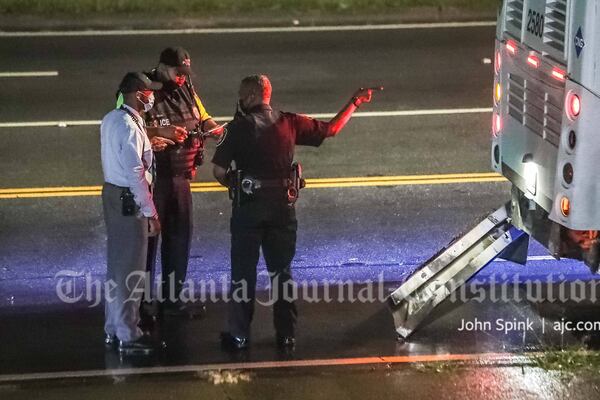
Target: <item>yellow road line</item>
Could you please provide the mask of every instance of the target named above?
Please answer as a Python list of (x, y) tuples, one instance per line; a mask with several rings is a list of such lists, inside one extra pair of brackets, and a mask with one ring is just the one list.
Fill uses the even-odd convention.
[[(382, 186), (428, 185), (466, 183), (501, 182), (506, 181), (501, 175), (494, 173), (466, 173), (464, 174), (446, 174), (366, 177), (317, 178), (307, 180), (307, 188), (338, 188)], [(83, 186), (75, 187), (68, 187), (11, 188), (0, 189), (0, 199), (38, 198), (88, 196), (97, 196), (101, 194), (101, 186)], [(192, 192), (221, 192), (227, 190), (216, 182), (191, 183)]]
[[(501, 176), (496, 173), (490, 172), (488, 173), (472, 173), (450, 174), (416, 175), (386, 176), (356, 177), (317, 178), (307, 179), (307, 184), (338, 183), (352, 182), (391, 181), (401, 181), (406, 180), (410, 181), (421, 180), (431, 180), (459, 178), (495, 178)], [(54, 192), (96, 191), (101, 191), (101, 185), (95, 186), (79, 186), (57, 187), (19, 188), (12, 188), (0, 189), (0, 194), (29, 193)], [(219, 183), (215, 182), (195, 182), (190, 184), (192, 188), (208, 188), (221, 187)]]
[(21, 188), (14, 188), (0, 189), (0, 194), (28, 193), (33, 193), (56, 192), (67, 192), (90, 191), (97, 191), (101, 190), (101, 186), (81, 186), (77, 187), (55, 187)]
[(440, 179), (463, 178), (483, 178), (498, 177), (501, 175), (491, 172), (489, 173), (472, 173), (450, 174), (419, 175), (386, 176), (355, 177), (324, 178), (318, 178), (308, 179), (307, 182), (314, 183), (329, 183), (352, 182), (379, 181), (392, 181), (432, 179), (430, 180)]
[(487, 178), (471, 178), (435, 179), (404, 180), (392, 181), (375, 181), (353, 182), (327, 183), (322, 184), (314, 183), (307, 183), (307, 188), (337, 188), (358, 187), (381, 186), (395, 186), (418, 185), (454, 184), (459, 183), (473, 183), (496, 182), (501, 182), (508, 181), (503, 177), (491, 177)]
[(16, 193), (0, 194), (0, 199), (9, 199), (32, 198), (39, 198), (62, 197), (66, 197), (89, 196), (99, 196), (101, 193), (101, 191), (66, 191), (64, 192), (44, 192), (22, 193)]

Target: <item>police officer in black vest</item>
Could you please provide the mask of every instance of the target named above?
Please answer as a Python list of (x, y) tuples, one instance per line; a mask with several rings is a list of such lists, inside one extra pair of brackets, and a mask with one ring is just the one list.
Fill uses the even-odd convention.
[[(191, 316), (192, 311), (179, 297), (186, 278), (193, 227), (192, 200), (190, 181), (195, 177), (196, 167), (203, 163), (204, 137), (201, 133), (210, 131), (209, 137), (219, 137), (222, 130), (206, 111), (191, 82), (191, 60), (188, 52), (180, 47), (169, 48), (161, 52), (158, 66), (147, 75), (152, 79), (163, 83), (163, 89), (155, 93), (155, 103), (153, 109), (145, 115), (149, 138), (171, 139), (175, 144), (156, 154), (156, 180), (154, 190), (154, 199), (162, 226), (161, 238), (162, 280), (162, 297), (165, 301), (162, 308), (165, 315)], [(155, 268), (158, 238), (150, 238), (147, 268), (149, 272)]]
[(213, 158), (215, 178), (233, 192), (234, 202), (231, 221), (231, 284), (228, 322), (229, 330), (221, 336), (223, 346), (231, 350), (240, 350), (249, 347), (251, 321), (253, 317), (256, 279), (256, 270), (261, 246), (271, 280), (272, 296), (274, 303), (274, 321), (277, 345), (281, 348), (290, 349), (295, 345), (295, 326), (297, 313), (291, 291), (293, 283), (290, 268), (295, 253), (297, 224), (294, 206), (299, 190), (303, 185), (299, 166), (293, 162), (295, 145), (319, 146), (326, 138), (335, 136), (346, 124), (355, 110), (363, 103), (371, 102), (372, 89), (360, 89), (332, 120), (324, 122), (301, 115), (273, 110), (270, 105), (271, 85), (266, 75), (255, 75), (243, 79), (239, 91), (238, 113), (225, 129)]

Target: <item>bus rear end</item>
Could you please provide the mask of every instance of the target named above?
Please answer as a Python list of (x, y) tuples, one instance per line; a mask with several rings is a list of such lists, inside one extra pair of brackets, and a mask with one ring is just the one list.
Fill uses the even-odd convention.
[(554, 256), (582, 259), (596, 272), (600, 259), (600, 243), (597, 236), (600, 226), (600, 173), (596, 172), (600, 153), (600, 26), (600, 1), (570, 0), (504, 0), (499, 16), (495, 44), (494, 110), (492, 120), (492, 167), (513, 183), (511, 210), (513, 224), (526, 232), (548, 248)]

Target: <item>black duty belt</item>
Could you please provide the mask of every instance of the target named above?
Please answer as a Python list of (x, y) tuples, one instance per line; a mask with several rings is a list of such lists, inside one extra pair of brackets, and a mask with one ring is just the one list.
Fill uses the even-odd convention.
[(289, 179), (258, 179), (251, 177), (245, 177), (241, 179), (240, 187), (241, 191), (248, 195), (251, 195), (263, 189), (274, 189), (279, 188), (281, 189), (288, 188), (290, 181)]
[[(249, 176), (245, 176), (242, 170), (231, 171), (228, 179), (230, 183), (229, 186), (229, 195), (233, 202), (233, 207), (240, 207), (241, 204), (252, 199), (253, 195), (258, 195), (264, 189), (280, 189), (287, 194), (287, 201), (289, 205), (293, 205), (298, 198), (299, 190), (305, 186), (304, 178), (302, 180), (301, 168), (299, 164), (294, 163), (291, 169), (289, 178), (269, 179), (260, 179)], [(265, 196), (269, 192), (264, 192)]]
[(252, 178), (251, 180), (253, 183), (253, 189), (257, 189), (278, 188), (287, 188), (289, 185), (289, 179), (256, 179)]

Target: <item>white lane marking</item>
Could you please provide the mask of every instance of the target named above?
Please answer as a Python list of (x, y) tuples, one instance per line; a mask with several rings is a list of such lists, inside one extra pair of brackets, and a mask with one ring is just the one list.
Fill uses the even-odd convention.
[(0, 78), (13, 78), (34, 77), (55, 77), (59, 75), (59, 71), (27, 71), (23, 72), (0, 72)]
[[(537, 256), (529, 256), (527, 257), (527, 261), (560, 261), (549, 255), (541, 255)], [(494, 261), (501, 262), (505, 262), (508, 260), (501, 259), (499, 258)]]
[(550, 260), (553, 261), (557, 261), (555, 258), (549, 255), (542, 255), (538, 256), (530, 256), (528, 257), (528, 261), (546, 261)]
[[(462, 109), (438, 109), (416, 110), (387, 111), (365, 112), (357, 112), (353, 114), (353, 118), (366, 117), (381, 117), (404, 116), (413, 116), (436, 115), (470, 114), (473, 113), (489, 113), (494, 110), (491, 108), (466, 108)], [(337, 114), (331, 113), (323, 113), (321, 114), (306, 114), (309, 116), (315, 118), (332, 118)]]
[[(388, 117), (411, 116), (436, 115), (471, 114), (472, 113), (487, 113), (492, 112), (492, 108), (466, 108), (464, 109), (441, 109), (419, 110), (386, 111), (372, 112), (357, 112), (353, 114), (353, 118), (368, 117)], [(27, 122), (4, 122), (0, 123), (0, 128), (15, 128), (38, 127), (56, 127), (81, 126), (100, 125), (100, 120), (76, 120), (72, 121), (49, 121)], [(314, 118), (332, 118), (337, 114), (333, 113), (324, 113), (320, 114), (305, 114)], [(234, 117), (230, 116), (213, 117), (213, 119), (218, 122), (229, 121)]]
[(16, 128), (39, 127), (56, 127), (79, 126), (87, 126), (100, 125), (101, 121), (99, 120), (83, 120), (79, 121), (48, 121), (26, 122), (12, 122), (0, 123), (0, 128)]
[(113, 36), (136, 35), (178, 35), (203, 34), (259, 33), (309, 32), (361, 31), (423, 29), (458, 28), (483, 27), (496, 26), (496, 21), (475, 21), (473, 22), (456, 22), (389, 24), (373, 25), (354, 25), (332, 26), (315, 26), (271, 27), (239, 28), (206, 28), (172, 29), (128, 30), (101, 30), (67, 31), (12, 32), (0, 31), (0, 37), (41, 37), (64, 36)]

